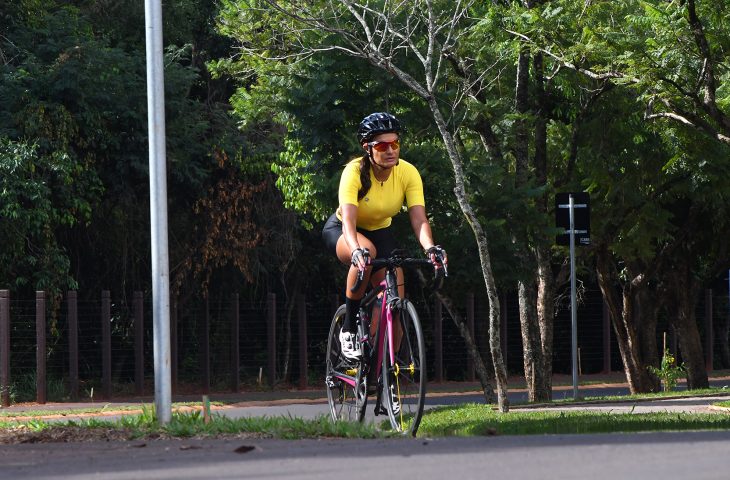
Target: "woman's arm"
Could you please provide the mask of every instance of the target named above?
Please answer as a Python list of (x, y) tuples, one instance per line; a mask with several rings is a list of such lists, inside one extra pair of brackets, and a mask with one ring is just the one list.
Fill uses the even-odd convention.
[(410, 221), (415, 235), (424, 250), (427, 250), (434, 245), (431, 228), (427, 217), (425, 207), (421, 205), (413, 205), (409, 210)]
[(344, 204), (340, 206), (340, 212), (342, 219), (342, 230), (344, 238), (351, 252), (361, 246), (358, 243), (357, 236), (356, 223), (358, 208), (356, 205), (348, 204)]
[[(421, 205), (415, 205), (408, 209), (411, 223), (414, 233), (430, 259), (437, 268), (441, 268), (434, 253), (427, 251), (435, 246), (429, 221), (426, 214), (425, 207)], [(443, 257), (443, 262), (446, 266), (448, 263), (446, 252), (437, 247), (442, 253)]]

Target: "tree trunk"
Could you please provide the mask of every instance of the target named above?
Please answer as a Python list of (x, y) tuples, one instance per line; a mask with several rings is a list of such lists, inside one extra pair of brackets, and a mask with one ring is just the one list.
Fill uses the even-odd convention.
[(720, 316), (721, 320), (718, 322), (717, 329), (717, 334), (720, 358), (722, 368), (730, 368), (730, 347), (729, 343), (730, 331), (730, 312), (728, 312), (724, 315)]
[(474, 233), (478, 249), (483, 276), (489, 302), (490, 350), (494, 367), (499, 408), (501, 412), (508, 412), (509, 406), (506, 369), (501, 349), (500, 330), (500, 306), (495, 282), (492, 269), (487, 236), (477, 216), (467, 198), (464, 179), (462, 160), (453, 137), (446, 127), (446, 123), (434, 96), (429, 96), (427, 100), (435, 122), (443, 139), (452, 165), (455, 183), (455, 195), (463, 213)]
[[(545, 388), (549, 383), (543, 378), (546, 374), (537, 308), (537, 299), (538, 291), (535, 280), (524, 280), (518, 282), (519, 311), (523, 350), (524, 375), (530, 401), (551, 401), (551, 390)], [(530, 57), (529, 47), (525, 45), (519, 53), (515, 96), (515, 107), (518, 117), (515, 123), (515, 139), (514, 152), (516, 161), (515, 174), (515, 183), (518, 188), (528, 184), (529, 174), (529, 140), (527, 115), (529, 114), (529, 87), (530, 77), (529, 73)], [(533, 278), (539, 280), (539, 272), (530, 246), (521, 244), (513, 237), (513, 244), (516, 251), (516, 255), (523, 267), (529, 266), (535, 273)]]
[(641, 350), (642, 344), (637, 326), (642, 320), (637, 314), (634, 307), (639, 303), (635, 299), (637, 287), (631, 282), (624, 283), (620, 292), (616, 289), (620, 284), (617, 272), (612, 262), (611, 256), (606, 246), (602, 245), (597, 248), (596, 255), (596, 268), (599, 284), (615, 331), (625, 373), (631, 393), (644, 393), (658, 391), (659, 387), (658, 379), (650, 374), (648, 370), (648, 365), (643, 359)]
[(540, 343), (542, 351), (543, 370), (542, 377), (544, 383), (541, 388), (546, 392), (546, 400), (552, 400), (553, 344), (553, 331), (555, 307), (554, 279), (550, 262), (550, 252), (549, 248), (543, 247), (538, 247), (537, 251), (538, 259), (538, 283), (537, 306), (538, 321), (540, 332)]
[(537, 320), (537, 308), (536, 304), (537, 288), (533, 283), (520, 282), (518, 286), (519, 306), (523, 348), (523, 356), (524, 372), (528, 393), (529, 402), (550, 401), (552, 397), (550, 389), (546, 389), (546, 383), (544, 379), (544, 373), (543, 350), (541, 344), (541, 337), (540, 330)]
[(670, 309), (676, 314), (670, 316), (670, 321), (677, 334), (681, 356), (687, 372), (687, 389), (709, 388), (709, 381), (705, 366), (702, 343), (700, 337), (695, 314), (695, 309), (701, 288), (698, 282), (693, 278), (690, 266), (684, 259), (689, 258), (685, 252), (678, 252), (671, 272), (666, 277), (666, 281), (670, 285), (668, 299), (673, 299), (675, 308)]
[[(544, 392), (544, 400), (551, 400), (553, 363), (553, 329), (555, 308), (554, 303), (554, 287), (555, 283), (551, 263), (550, 246), (552, 237), (545, 244), (538, 244), (535, 248), (537, 263), (537, 317), (540, 333), (540, 342), (542, 353), (542, 370), (541, 377), (544, 383), (537, 389)], [(545, 91), (544, 66), (542, 53), (536, 53), (533, 58), (535, 94), (536, 102), (534, 144), (534, 159), (533, 164), (536, 180), (538, 186), (546, 186), (548, 174), (547, 167), (547, 97)], [(537, 208), (548, 219), (548, 197), (547, 192), (537, 200)]]
[[(657, 295), (655, 291), (650, 290), (648, 284), (642, 284), (641, 288), (635, 289), (633, 298), (634, 306), (634, 316), (639, 336), (639, 340), (642, 363), (648, 369), (649, 366), (659, 367), (661, 362), (659, 353), (660, 351), (657, 342), (657, 334), (658, 312)], [(654, 375), (650, 373), (649, 376), (655, 384), (656, 388), (660, 389), (659, 378), (654, 379)]]

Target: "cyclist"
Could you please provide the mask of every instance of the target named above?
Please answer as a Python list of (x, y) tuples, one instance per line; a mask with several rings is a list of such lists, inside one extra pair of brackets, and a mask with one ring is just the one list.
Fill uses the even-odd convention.
[[(371, 272), (370, 258), (387, 258), (398, 246), (391, 227), (392, 218), (401, 210), (405, 200), (414, 234), (437, 269), (441, 267), (437, 261), (437, 255), (441, 255), (446, 264), (446, 252), (435, 243), (426, 213), (422, 181), (419, 173), (415, 166), (399, 158), (401, 125), (397, 118), (390, 113), (378, 112), (366, 116), (360, 123), (356, 136), (364, 151), (363, 156), (347, 163), (341, 175), (338, 194), (339, 208), (326, 222), (322, 232), (326, 246), (342, 263), (350, 265), (345, 288), (346, 300), (346, 314), (339, 336), (342, 354), (349, 360), (357, 361), (362, 353), (356, 342), (356, 316), (369, 279), (372, 285), (378, 285), (384, 278), (384, 270)], [(351, 292), (350, 287), (356, 283), (356, 277), (361, 269), (365, 272), (364, 281), (357, 291)], [(403, 271), (399, 267), (397, 274), (400, 296), (404, 296)], [(377, 325), (377, 318), (373, 318), (373, 330)]]

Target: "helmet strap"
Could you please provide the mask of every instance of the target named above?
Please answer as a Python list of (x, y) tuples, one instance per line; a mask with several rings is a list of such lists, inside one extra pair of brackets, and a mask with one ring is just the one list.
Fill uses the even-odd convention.
[(368, 146), (368, 156), (370, 161), (373, 166), (377, 167), (381, 170), (384, 170), (388, 167), (383, 167), (383, 166), (379, 164), (374, 160), (373, 149), (371, 146)]

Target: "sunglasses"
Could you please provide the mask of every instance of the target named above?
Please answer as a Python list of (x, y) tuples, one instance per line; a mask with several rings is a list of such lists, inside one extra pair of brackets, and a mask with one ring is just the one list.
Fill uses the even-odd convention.
[(372, 148), (379, 152), (386, 152), (390, 146), (394, 151), (400, 148), (400, 144), (399, 140), (395, 140), (390, 142), (381, 141), (369, 142), (367, 145)]

